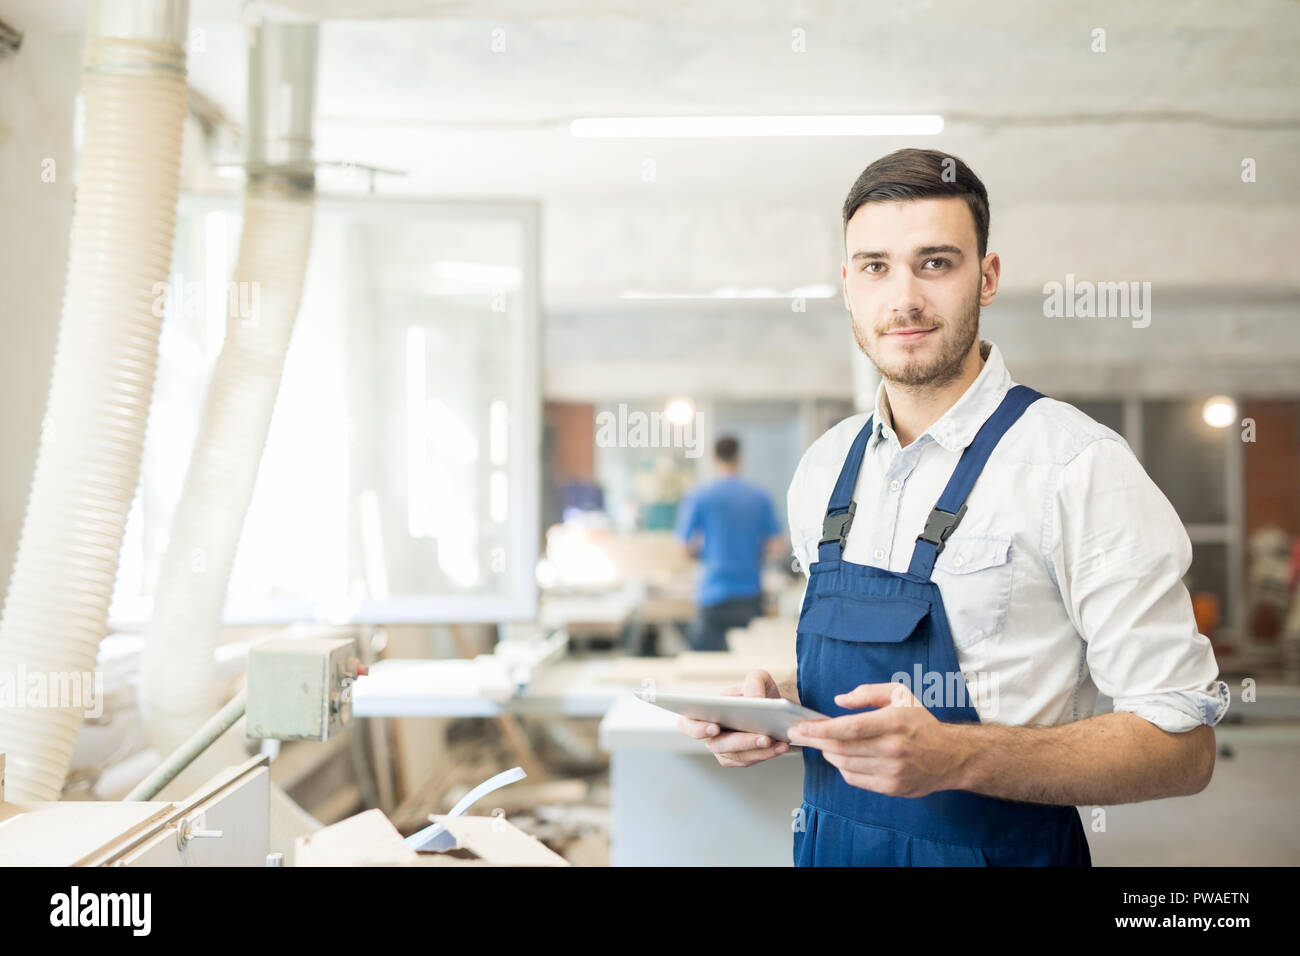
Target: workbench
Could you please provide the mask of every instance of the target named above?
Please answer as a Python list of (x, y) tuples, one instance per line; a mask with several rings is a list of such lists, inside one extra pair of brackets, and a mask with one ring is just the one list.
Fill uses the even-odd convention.
[(599, 741), (611, 757), (611, 866), (792, 866), (794, 816), (801, 803), (803, 771), (801, 752), (798, 748), (749, 768), (723, 768), (701, 741), (686, 737), (676, 729), (677, 715), (626, 694), (616, 699), (600, 724)]

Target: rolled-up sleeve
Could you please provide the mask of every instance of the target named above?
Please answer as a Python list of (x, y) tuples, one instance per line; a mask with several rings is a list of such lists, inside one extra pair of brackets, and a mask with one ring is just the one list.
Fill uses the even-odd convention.
[(1203, 724), (1213, 726), (1221, 720), (1230, 705), (1227, 685), (1218, 679), (1218, 667), (1209, 639), (1198, 632), (1190, 596), (1183, 580), (1193, 558), (1190, 540), (1174, 508), (1120, 438), (1102, 437), (1090, 443), (1060, 469), (1055, 490), (1051, 558), (1066, 609), (1086, 646), (1086, 664), (1098, 689), (1113, 699), (1115, 711), (1129, 711), (1170, 732), (1186, 732)]

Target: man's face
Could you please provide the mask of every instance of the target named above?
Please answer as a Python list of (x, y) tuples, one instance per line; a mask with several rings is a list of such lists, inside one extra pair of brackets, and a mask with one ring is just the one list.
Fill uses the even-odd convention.
[(938, 387), (957, 378), (977, 339), (980, 306), (993, 302), (1000, 266), (996, 253), (979, 260), (973, 215), (960, 197), (866, 203), (854, 213), (846, 229), (846, 260), (842, 267), (845, 301), (851, 315), (856, 342), (886, 380), (900, 385)]

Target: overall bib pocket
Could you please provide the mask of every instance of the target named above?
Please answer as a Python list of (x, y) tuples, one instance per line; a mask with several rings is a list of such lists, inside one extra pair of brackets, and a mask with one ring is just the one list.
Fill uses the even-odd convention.
[(851, 594), (829, 592), (806, 608), (798, 625), (799, 633), (851, 643), (896, 644), (907, 640), (930, 611), (929, 602), (902, 596), (874, 597), (857, 593)]

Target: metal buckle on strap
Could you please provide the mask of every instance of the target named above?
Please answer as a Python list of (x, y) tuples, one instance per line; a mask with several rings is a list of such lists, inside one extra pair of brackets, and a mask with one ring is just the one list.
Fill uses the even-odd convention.
[(850, 529), (856, 508), (856, 502), (851, 500), (846, 512), (840, 512), (826, 515), (823, 524), (823, 535), (818, 546), (834, 541), (839, 541), (842, 547), (845, 537)]
[(923, 540), (936, 545), (936, 556), (943, 550), (946, 540), (958, 524), (967, 510), (964, 503), (955, 514), (934, 507), (928, 517), (925, 528), (917, 538), (918, 542)]

